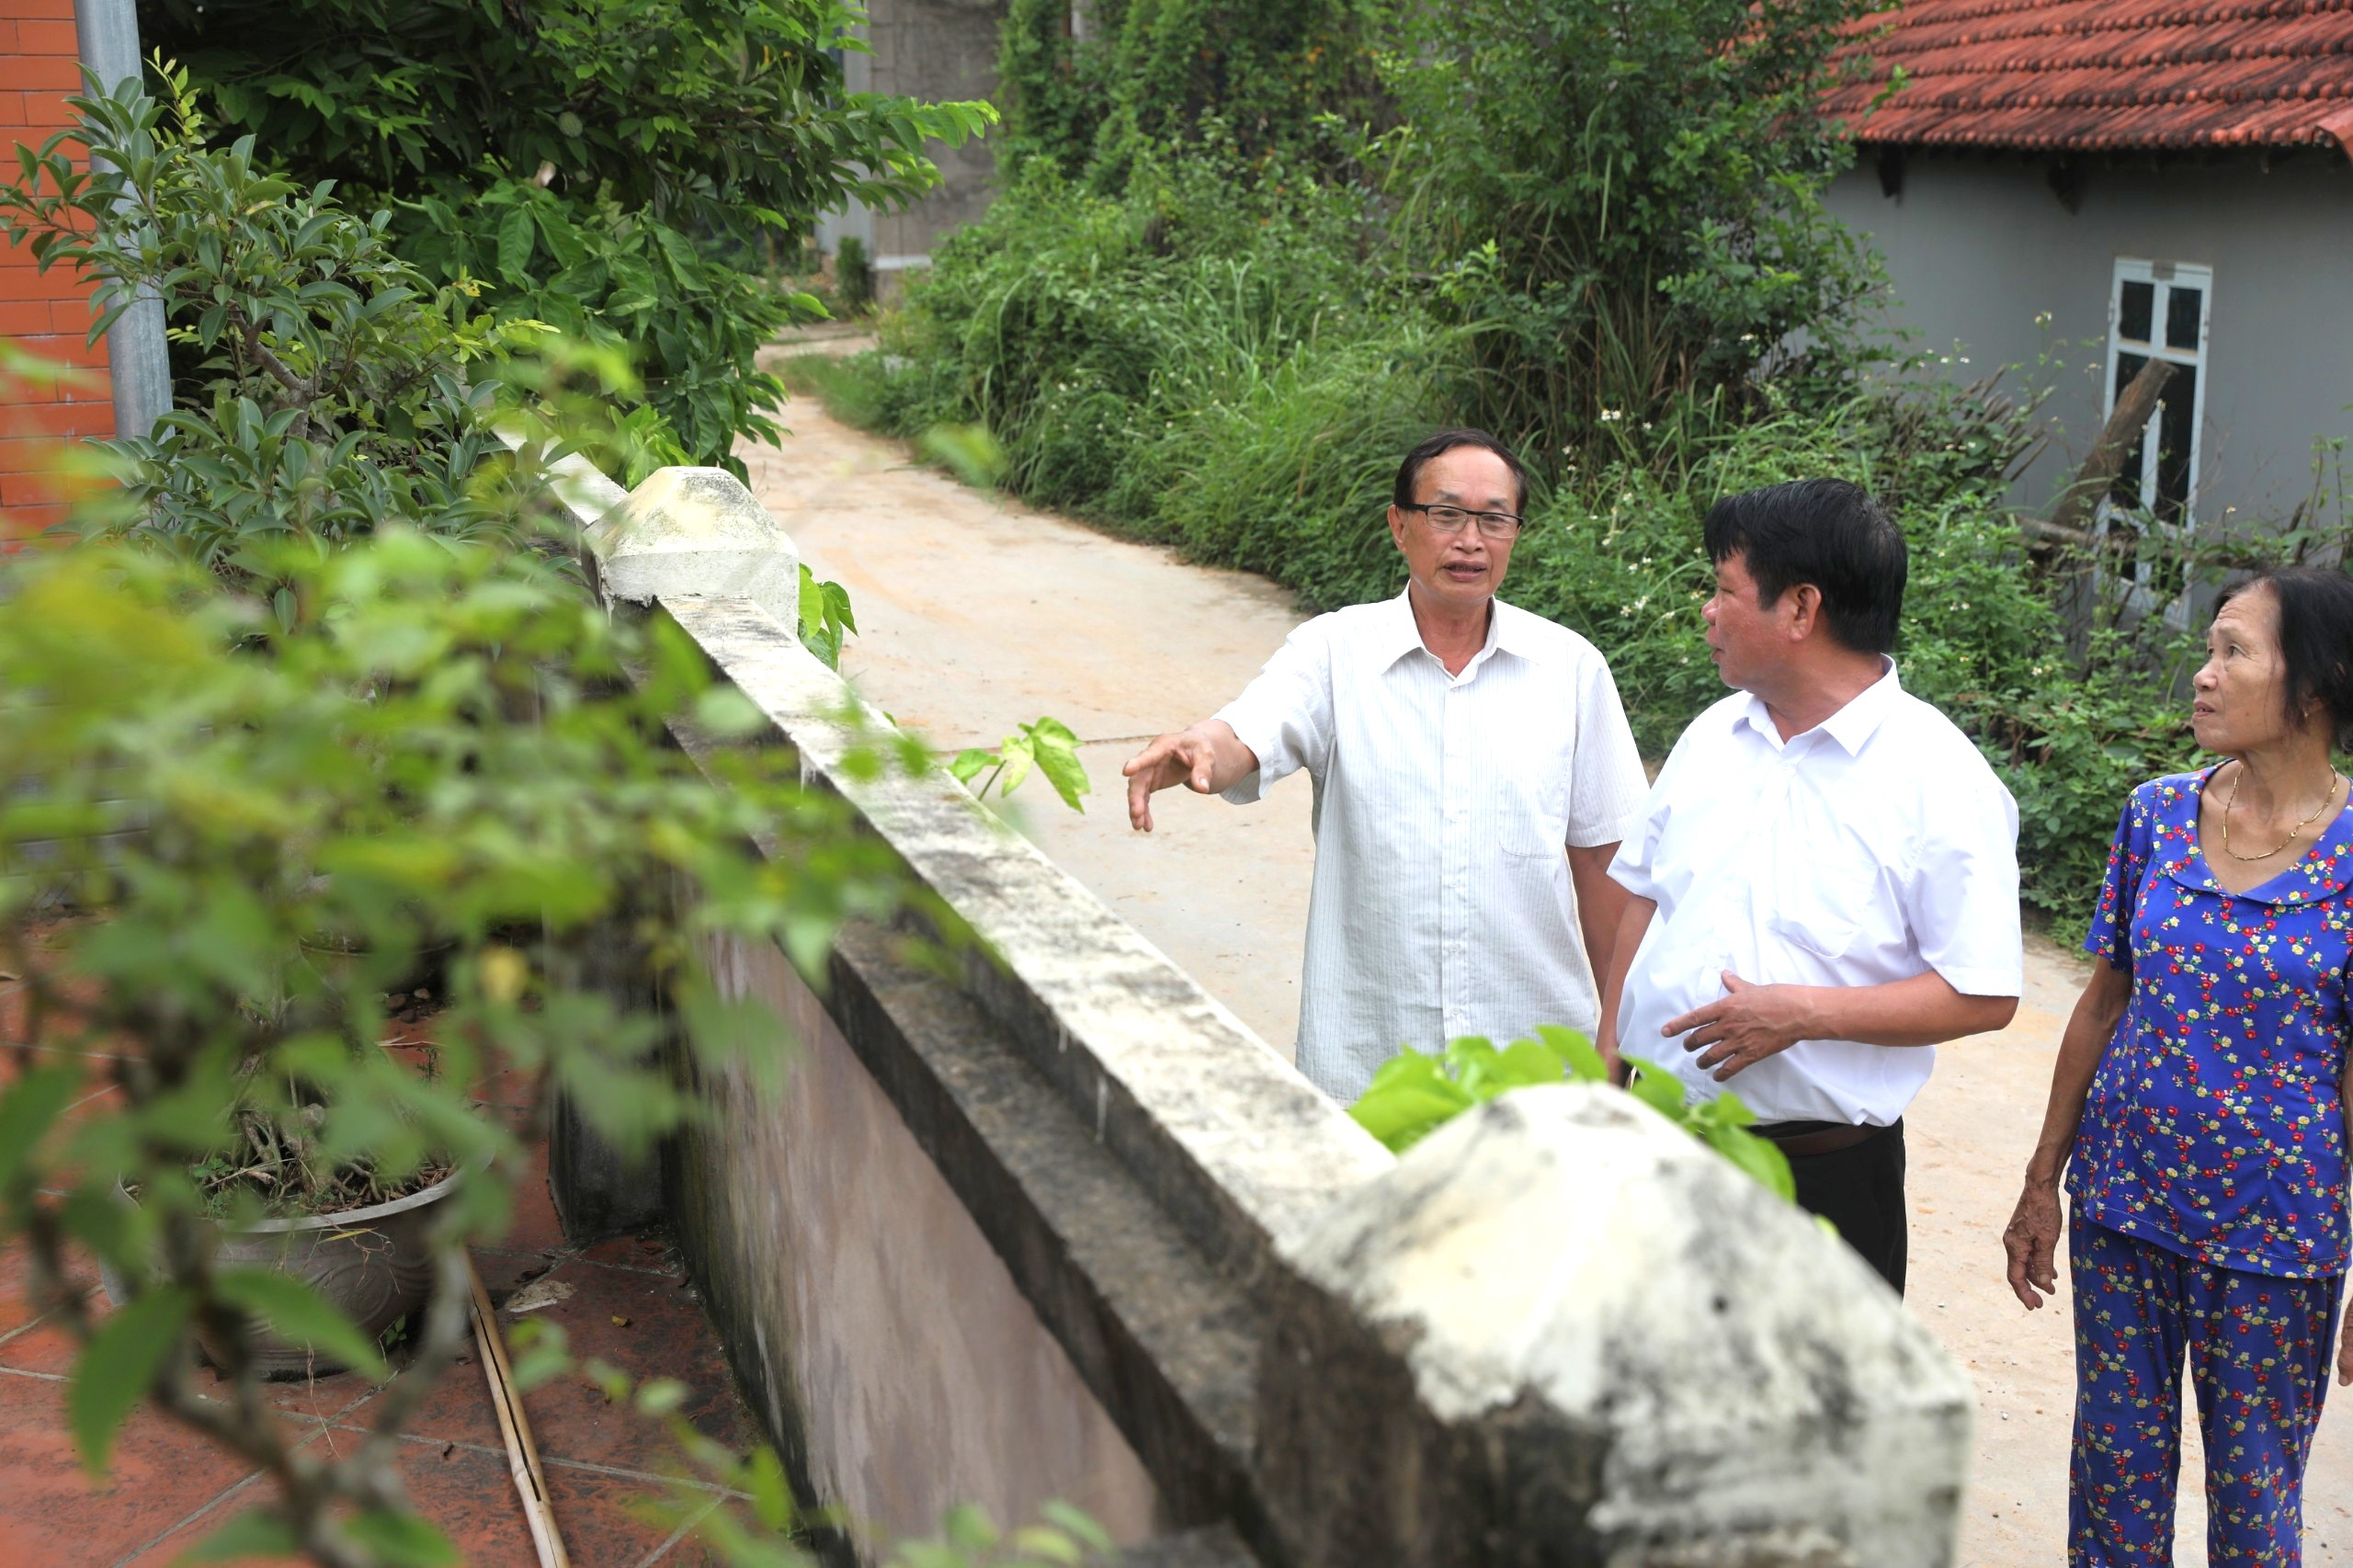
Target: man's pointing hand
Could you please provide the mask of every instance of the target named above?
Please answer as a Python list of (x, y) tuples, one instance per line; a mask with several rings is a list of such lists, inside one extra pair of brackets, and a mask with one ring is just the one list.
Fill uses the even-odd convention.
[(1122, 772), (1129, 778), (1128, 801), (1131, 826), (1149, 833), (1154, 825), (1149, 801), (1152, 792), (1181, 783), (1197, 793), (1210, 793), (1217, 759), (1210, 741), (1192, 730), (1160, 735), (1124, 766)]
[(1197, 793), (1212, 794), (1227, 790), (1259, 769), (1256, 754), (1241, 741), (1224, 721), (1211, 718), (1184, 731), (1158, 736), (1121, 769), (1129, 779), (1129, 805), (1131, 826), (1148, 833), (1154, 825), (1149, 801), (1152, 792), (1181, 784)]

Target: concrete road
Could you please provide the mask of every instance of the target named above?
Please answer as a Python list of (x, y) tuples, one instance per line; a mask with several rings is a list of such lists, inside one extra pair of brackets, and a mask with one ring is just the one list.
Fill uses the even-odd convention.
[[(918, 469), (903, 449), (837, 425), (810, 400), (793, 402), (784, 449), (745, 448), (756, 491), (790, 530), (816, 572), (849, 588), (861, 628), (842, 665), (870, 699), (943, 749), (995, 743), (1017, 722), (1052, 713), (1080, 733), (1096, 791), (1084, 816), (1068, 812), (1036, 781), (1016, 797), (1025, 832), (1288, 1057), (1295, 1039), (1298, 975), (1312, 864), (1308, 781), (1298, 778), (1248, 809), (1172, 790), (1155, 801), (1156, 833), (1147, 837), (1127, 828), (1118, 767), (1148, 737), (1209, 713), (1241, 687), (1302, 616), (1288, 594), (1254, 576), (1192, 566), (1163, 550), (1129, 543)], [(1972, 1376), (1979, 1393), (1977, 1461), (1964, 1516), (1961, 1563), (1979, 1568), (2063, 1563), (2073, 1373), (2066, 1298), (2029, 1315), (2003, 1284), (2000, 1239), (2040, 1121), (2055, 1043), (2085, 972), (2075, 956), (2036, 940), (2028, 949), (2028, 994), (2010, 1029), (1943, 1047), (1935, 1076), (1907, 1118), (1913, 1224), (1909, 1303)], [(2353, 1392), (2323, 1423), (2307, 1489), (2307, 1565), (2353, 1565)], [(2187, 1439), (2177, 1563), (2204, 1564), (2201, 1465), (2194, 1426)]]

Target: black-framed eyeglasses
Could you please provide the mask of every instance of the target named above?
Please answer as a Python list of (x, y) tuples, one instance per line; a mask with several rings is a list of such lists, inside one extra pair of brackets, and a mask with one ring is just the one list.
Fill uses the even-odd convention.
[(1522, 529), (1524, 523), (1520, 517), (1506, 512), (1472, 510), (1443, 504), (1409, 504), (1403, 509), (1420, 512), (1432, 531), (1442, 534), (1456, 534), (1475, 518), (1481, 535), (1493, 540), (1511, 540)]

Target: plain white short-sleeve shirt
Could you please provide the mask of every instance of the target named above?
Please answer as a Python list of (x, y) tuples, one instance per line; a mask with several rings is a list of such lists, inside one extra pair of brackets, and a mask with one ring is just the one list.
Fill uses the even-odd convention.
[(2023, 989), (2015, 801), (1974, 745), (1938, 710), (1902, 690), (1892, 663), (1883, 676), (1824, 722), (1784, 743), (1761, 699), (1738, 692), (1711, 706), (1680, 737), (1610, 869), (1615, 881), (1659, 907), (1629, 971), (1618, 1017), (1620, 1051), (1674, 1071), (1695, 1099), (1731, 1091), (1761, 1120), (1892, 1125), (1931, 1075), (1934, 1049), (1807, 1040), (1719, 1083), (1663, 1024), (1725, 994), (1724, 971), (1752, 983), (1851, 986), (1893, 983), (1933, 970), (1962, 994), (2018, 996)]
[(1485, 1035), (1503, 1044), (1543, 1022), (1592, 1030), (1598, 1001), (1576, 923), (1564, 847), (1616, 844), (1633, 824), (1646, 788), (1640, 759), (1606, 660), (1580, 635), (1495, 600), (1485, 646), (1456, 677), (1424, 645), (1406, 597), (1320, 616), (1296, 629), (1251, 685), (1218, 715), (1257, 756), (1260, 767), (1224, 797), (1246, 804), (1284, 776), (1304, 768), (1313, 780), (1317, 851), (1308, 922), (1297, 1058), (1302, 1073), (1332, 1096), (1351, 1101), (1402, 1044), (1433, 1051), (1461, 1035)]

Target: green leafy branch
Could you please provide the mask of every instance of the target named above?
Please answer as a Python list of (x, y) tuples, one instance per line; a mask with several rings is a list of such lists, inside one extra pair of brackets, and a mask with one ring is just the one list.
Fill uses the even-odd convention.
[[(993, 769), (972, 793), (982, 799), (995, 786), (1002, 800), (1035, 772), (1046, 778), (1064, 803), (1074, 811), (1084, 812), (1083, 799), (1092, 789), (1078, 753), (1078, 736), (1059, 720), (1047, 716), (1021, 725), (995, 750), (968, 747), (947, 764), (954, 778), (968, 786), (985, 770)], [(836, 582), (820, 582), (806, 562), (800, 567), (799, 634), (802, 644), (830, 668), (838, 671), (840, 652), (847, 637), (858, 631), (848, 591)]]
[(1084, 812), (1082, 798), (1092, 790), (1077, 751), (1078, 736), (1060, 721), (1049, 716), (1021, 725), (995, 750), (971, 747), (958, 754), (947, 766), (959, 781), (969, 785), (985, 770), (992, 770), (973, 791), (976, 798), (985, 798), (992, 786), (997, 787), (1000, 799), (1009, 795), (1035, 771), (1046, 778), (1068, 808)]
[(806, 562), (801, 564), (798, 605), (800, 639), (804, 646), (829, 668), (838, 671), (840, 653), (847, 638), (858, 631), (849, 594), (838, 582), (820, 582)]
[[(1608, 1083), (1608, 1068), (1588, 1036), (1563, 1026), (1539, 1025), (1534, 1035), (1500, 1049), (1484, 1037), (1460, 1037), (1438, 1056), (1406, 1047), (1379, 1068), (1370, 1085), (1347, 1113), (1393, 1153), (1403, 1153), (1461, 1113), (1514, 1089), (1550, 1082)], [(1756, 1119), (1736, 1096), (1728, 1093), (1698, 1104), (1687, 1104), (1681, 1081), (1651, 1062), (1628, 1058), (1636, 1072), (1628, 1090), (1633, 1097), (1720, 1154), (1785, 1200), (1794, 1200), (1794, 1185), (1786, 1156), (1772, 1142), (1746, 1130)]]
[(1686, 1132), (1715, 1151), (1785, 1200), (1795, 1202), (1794, 1181), (1787, 1157), (1775, 1143), (1748, 1131), (1756, 1117), (1733, 1093), (1724, 1092), (1707, 1101), (1688, 1102), (1680, 1080), (1648, 1061), (1629, 1057), (1635, 1073), (1628, 1092)]

